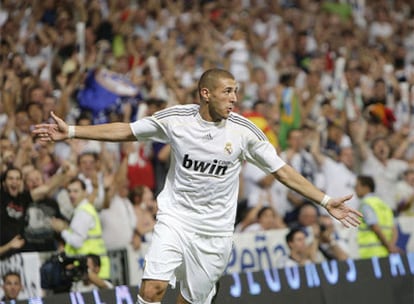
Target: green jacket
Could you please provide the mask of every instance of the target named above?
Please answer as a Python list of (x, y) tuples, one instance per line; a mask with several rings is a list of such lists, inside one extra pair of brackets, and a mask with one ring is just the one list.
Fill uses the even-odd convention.
[[(386, 247), (382, 245), (381, 241), (376, 234), (367, 224), (363, 219), (358, 231), (358, 236), (359, 254), (360, 258), (370, 258), (375, 256), (380, 257), (388, 256), (389, 253)], [(378, 197), (374, 196), (367, 196), (362, 201), (362, 205), (364, 204), (368, 205), (373, 209), (377, 216), (378, 220), (378, 224), (387, 240), (391, 240), (393, 235), (394, 219), (393, 213), (391, 208), (384, 202)]]
[(98, 275), (100, 278), (109, 279), (110, 277), (110, 263), (106, 248), (102, 236), (102, 229), (100, 220), (97, 212), (93, 205), (89, 203), (85, 203), (78, 206), (75, 210), (75, 214), (80, 211), (83, 211), (88, 213), (94, 218), (95, 226), (88, 231), (88, 235), (86, 240), (85, 240), (80, 248), (76, 248), (67, 243), (65, 246), (65, 251), (68, 256), (73, 255), (80, 255), (95, 254), (99, 256), (101, 261), (101, 266), (100, 271)]

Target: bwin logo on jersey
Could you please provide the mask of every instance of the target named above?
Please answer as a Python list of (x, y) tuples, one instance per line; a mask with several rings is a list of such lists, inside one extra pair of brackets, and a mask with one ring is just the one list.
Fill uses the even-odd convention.
[(205, 173), (213, 175), (221, 176), (225, 175), (228, 166), (224, 165), (219, 165), (219, 161), (215, 159), (211, 162), (207, 162), (198, 160), (194, 160), (190, 158), (188, 154), (184, 155), (183, 163), (183, 167), (189, 169), (193, 169), (193, 170), (198, 172)]

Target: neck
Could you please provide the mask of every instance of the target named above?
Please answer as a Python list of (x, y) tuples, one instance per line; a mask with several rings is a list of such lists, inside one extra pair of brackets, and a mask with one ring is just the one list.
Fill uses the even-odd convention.
[(296, 252), (291, 252), (290, 257), (292, 259), (298, 263), (302, 265), (306, 259), (305, 256), (300, 253)]
[(213, 122), (214, 121), (210, 114), (208, 105), (205, 103), (201, 103), (199, 111), (199, 113), (202, 119), (209, 122)]

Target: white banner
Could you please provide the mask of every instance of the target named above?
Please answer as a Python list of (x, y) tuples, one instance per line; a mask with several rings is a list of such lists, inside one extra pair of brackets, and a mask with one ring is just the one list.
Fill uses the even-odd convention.
[[(236, 233), (234, 236), (234, 243), (232, 255), (226, 270), (226, 274), (250, 271), (257, 271), (275, 268), (278, 264), (278, 260), (289, 252), (285, 240), (288, 229), (278, 229), (269, 231), (246, 233)], [(143, 272), (144, 260), (148, 245), (144, 243), (139, 251), (135, 251), (129, 247), (128, 251), (129, 275), (130, 285), (134, 285), (139, 284)], [(414, 217), (398, 217), (399, 237), (398, 246), (406, 252), (414, 252)], [(339, 241), (348, 247), (343, 249), (350, 254), (350, 258), (356, 258), (358, 255), (357, 251), (358, 249), (356, 241), (357, 229), (345, 229), (337, 235)]]
[(399, 235), (397, 245), (407, 253), (414, 253), (414, 217), (412, 216), (401, 216), (397, 218), (398, 224)]

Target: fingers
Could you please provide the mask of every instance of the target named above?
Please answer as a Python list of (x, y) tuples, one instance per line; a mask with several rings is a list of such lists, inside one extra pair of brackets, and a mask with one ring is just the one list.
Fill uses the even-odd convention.
[(345, 202), (351, 199), (353, 195), (354, 194), (350, 194), (348, 195), (347, 195), (341, 198), (340, 200), (343, 202)]
[(351, 228), (350, 227), (348, 223), (345, 219), (343, 219), (339, 221), (347, 228)]
[(353, 209), (351, 209), (352, 213), (361, 218), (363, 217), (363, 214), (357, 210)]
[(346, 217), (346, 218), (351, 225), (355, 227), (360, 225), (361, 221), (359, 217), (358, 217), (353, 214), (351, 214)]
[(52, 118), (56, 121), (57, 125), (63, 127), (63, 125), (66, 125), (65, 121), (63, 120), (59, 117), (52, 111), (51, 114)]
[(39, 134), (47, 132), (47, 128), (48, 129), (50, 125), (48, 124), (37, 124), (39, 125), (35, 125), (32, 131), (32, 134), (39, 135)]
[(341, 218), (341, 222), (345, 227), (349, 228), (350, 227), (356, 227), (360, 225), (361, 221), (361, 217), (360, 217), (353, 213), (348, 213), (342, 220)]
[(50, 114), (51, 115), (53, 119), (57, 122), (60, 120), (62, 120), (56, 115), (55, 114), (52, 110)]
[(36, 125), (35, 128), (32, 132), (33, 136), (34, 135), (38, 138), (43, 142), (48, 142), (52, 141), (52, 140), (49, 129), (50, 127), (50, 125), (46, 125), (46, 127), (41, 127), (40, 125), (38, 129)]

